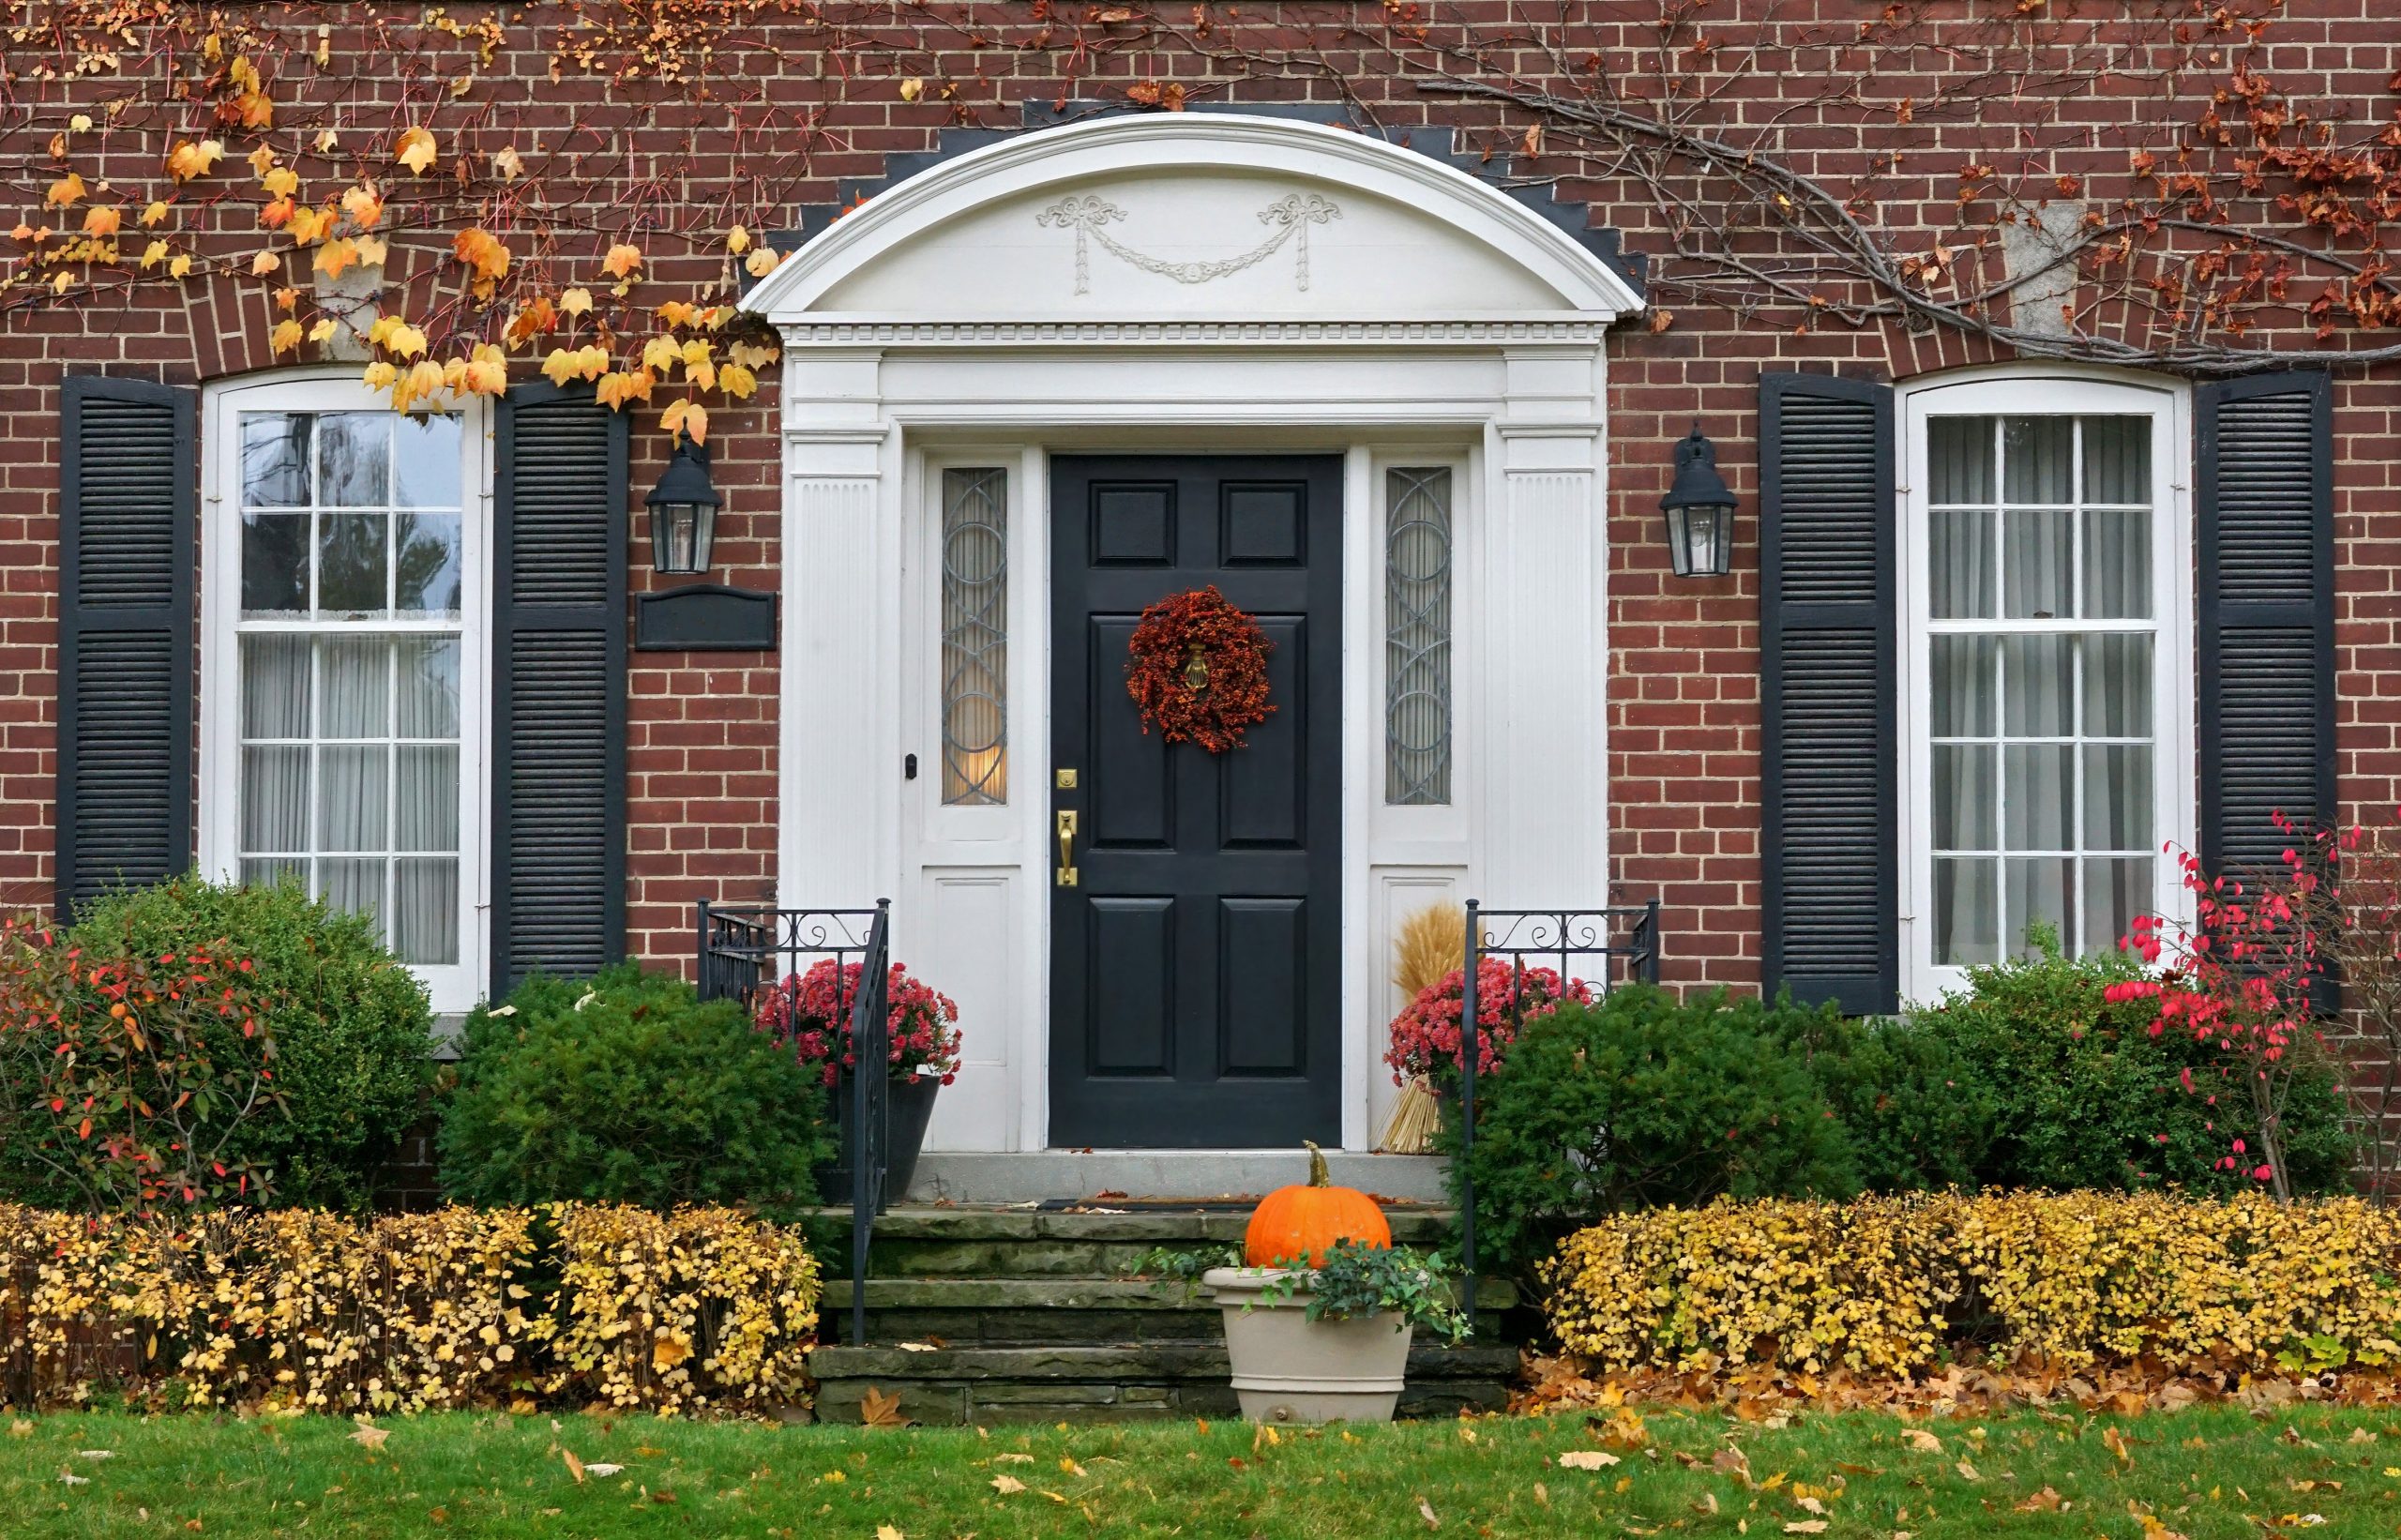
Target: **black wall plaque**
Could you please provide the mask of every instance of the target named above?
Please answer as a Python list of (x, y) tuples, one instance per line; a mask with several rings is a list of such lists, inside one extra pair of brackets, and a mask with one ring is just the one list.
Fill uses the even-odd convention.
[(777, 596), (773, 594), (714, 584), (695, 584), (637, 597), (637, 651), (774, 651), (777, 647)]

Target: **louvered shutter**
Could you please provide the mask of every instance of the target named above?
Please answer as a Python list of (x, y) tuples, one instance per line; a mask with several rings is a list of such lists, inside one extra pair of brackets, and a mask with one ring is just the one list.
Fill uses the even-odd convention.
[(151, 882), (184, 871), (191, 862), (194, 711), (195, 407), (193, 393), (141, 380), (71, 375), (63, 382), (55, 898), (63, 913), (120, 884)]
[(2268, 374), (2206, 385), (2197, 392), (2198, 727), (2201, 745), (2199, 855), (2210, 871), (2281, 868), (2281, 853), (2294, 842), (2275, 827), (2274, 815), (2332, 826), (2335, 819), (2332, 388), (2326, 372)]
[(626, 638), (628, 428), (624, 416), (596, 403), (590, 389), (535, 384), (512, 388), (501, 403), (496, 438), (493, 638), (492, 992), (496, 996), (534, 971), (559, 976), (585, 976), (625, 954)]
[(1761, 378), (1762, 958), (1766, 989), (1788, 987), (1801, 1003), (1836, 1002), (1848, 1013), (1886, 1012), (1897, 1007), (1896, 529), (1893, 396), (1889, 387), (1823, 375), (1767, 374)]

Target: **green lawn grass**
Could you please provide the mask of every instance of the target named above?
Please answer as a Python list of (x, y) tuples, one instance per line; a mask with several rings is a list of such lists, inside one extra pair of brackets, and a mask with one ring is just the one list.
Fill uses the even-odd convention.
[[(678, 1537), (778, 1535), (939, 1540), (1178, 1534), (1200, 1540), (1386, 1540), (1412, 1536), (1698, 1535), (2053, 1536), (2390, 1536), (2401, 1533), (2401, 1413), (2293, 1406), (2265, 1417), (2212, 1406), (2124, 1420), (2037, 1411), (1918, 1424), (1871, 1412), (1805, 1416), (1778, 1428), (1656, 1408), (1643, 1413), (1649, 1446), (1606, 1445), (1599, 1419), (1563, 1417), (1286, 1431), (1271, 1445), (1243, 1424), (914, 1430), (662, 1422), (649, 1417), (449, 1415), (385, 1419), (388, 1438), (370, 1448), (339, 1419), (59, 1414), (16, 1420), (0, 1443), (0, 1536), (271, 1535)], [(1561, 1467), (1560, 1454), (1604, 1448), (1619, 1460), (1595, 1471)], [(576, 1481), (565, 1454), (624, 1470)], [(1913, 1427), (1940, 1439), (1939, 1452), (1911, 1441)]]

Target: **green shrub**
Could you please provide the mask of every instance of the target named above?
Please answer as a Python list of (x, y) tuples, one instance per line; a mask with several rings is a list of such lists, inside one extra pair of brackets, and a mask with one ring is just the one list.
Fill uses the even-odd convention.
[(355, 1212), (368, 1205), (376, 1173), (423, 1110), (432, 1072), (430, 1006), (421, 982), (385, 949), (372, 920), (313, 902), (298, 885), (225, 886), (187, 876), (110, 896), (91, 905), (68, 933), (68, 942), (97, 955), (159, 958), (217, 947), (252, 961), (251, 986), (272, 1001), (265, 1024), (274, 1045), (273, 1073), (281, 1110), (250, 1118), (229, 1144), (223, 1159), (264, 1170), (270, 1203)]
[(1860, 1188), (1850, 1140), (1815, 1079), (1781, 1041), (1803, 1029), (1783, 1019), (1798, 1008), (1710, 994), (1681, 1001), (1654, 988), (1633, 985), (1592, 1005), (1570, 1004), (1527, 1024), (1502, 1067), (1478, 1082), (1477, 1137), (1471, 1159), (1481, 1249), (1503, 1267), (1530, 1267), (1562, 1236), (1606, 1215), (1655, 1205), (1700, 1203), (1717, 1196), (1849, 1196)]
[(1785, 1005), (1760, 1013), (1760, 1028), (1808, 1068), (1848, 1134), (1863, 1187), (1870, 1192), (1895, 1193), (1974, 1185), (1981, 1176), (1998, 1107), (1983, 1078), (1949, 1036), (1907, 1021), (1844, 1017), (1831, 1005), (1813, 1011)]
[[(1909, 1025), (1940, 1043), (1965, 1066), (1992, 1107), (1989, 1145), (1976, 1163), (1976, 1179), (1986, 1186), (2061, 1189), (2182, 1187), (2197, 1194), (2234, 1194), (2258, 1185), (2245, 1172), (2217, 1169), (2233, 1138), (2258, 1148), (2254, 1115), (2238, 1058), (2180, 1033), (2151, 1034), (2154, 1012), (2146, 1000), (2110, 1002), (2104, 997), (2108, 984), (2139, 975), (2137, 962), (2121, 953), (2064, 959), (2038, 935), (2038, 951), (2027, 959), (1969, 970), (1969, 991), (1911, 1012)], [(2289, 1172), (2296, 1192), (2346, 1191), (2358, 1149), (2332, 1062), (2310, 1038), (2307, 1063), (2296, 1076), (2283, 1124)]]
[(472, 1202), (518, 1204), (568, 1200), (635, 1202), (654, 1208), (684, 1202), (745, 1202), (768, 1215), (789, 1214), (816, 1200), (810, 1167), (825, 1155), (823, 1087), (793, 1055), (753, 1029), (743, 1008), (730, 1000), (702, 1004), (685, 982), (623, 963), (589, 982), (529, 979), (502, 1006), (480, 1008), (469, 1019), (457, 1083), (444, 1114), (440, 1139), (442, 1183), (454, 1198)]

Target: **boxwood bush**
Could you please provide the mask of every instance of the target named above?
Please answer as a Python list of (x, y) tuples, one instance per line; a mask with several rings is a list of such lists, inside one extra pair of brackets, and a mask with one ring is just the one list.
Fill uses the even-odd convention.
[(218, 885), (189, 875), (98, 899), (72, 925), (66, 939), (96, 955), (157, 958), (205, 948), (250, 959), (253, 987), (274, 1002), (267, 1013), (279, 1105), (245, 1120), (226, 1154), (267, 1171), (269, 1203), (356, 1212), (369, 1205), (376, 1175), (408, 1127), (423, 1113), (432, 1072), (430, 1004), (420, 980), (387, 952), (371, 917), (332, 910), (294, 883), (262, 886)]
[(770, 1215), (789, 1215), (816, 1201), (810, 1168), (831, 1152), (823, 1132), (823, 1087), (794, 1055), (754, 1029), (746, 1012), (733, 1001), (701, 1003), (688, 983), (626, 963), (589, 981), (530, 978), (502, 1004), (474, 1012), (440, 1132), (442, 1183), (451, 1197), (477, 1203), (518, 1204), (570, 1200), (634, 1202), (658, 1209), (681, 1202), (740, 1202)]

